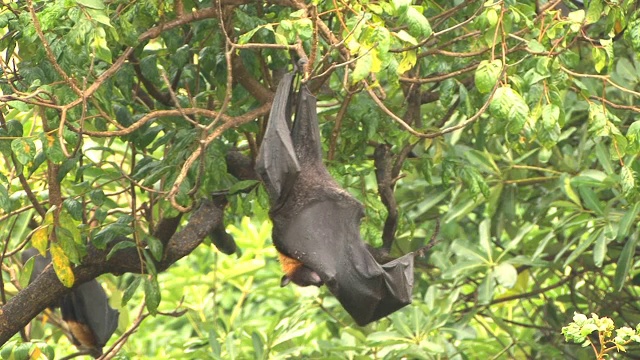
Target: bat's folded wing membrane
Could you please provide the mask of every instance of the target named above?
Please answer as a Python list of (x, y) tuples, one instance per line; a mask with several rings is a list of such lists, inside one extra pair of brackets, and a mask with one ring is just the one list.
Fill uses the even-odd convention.
[(360, 238), (361, 205), (351, 197), (343, 194), (333, 194), (342, 199), (328, 199), (311, 204), (292, 219), (281, 244), (291, 254), (317, 273), (349, 314), (361, 325), (380, 319), (411, 303), (413, 282), (413, 254), (408, 254), (383, 265), (378, 264)]
[(265, 134), (259, 152), (256, 163), (256, 171), (265, 185), (269, 198), (278, 203), (283, 202), (298, 177), (300, 169), (291, 138), (289, 126), (288, 110), (290, 99), (290, 91), (295, 73), (287, 73), (279, 84), (273, 102)]

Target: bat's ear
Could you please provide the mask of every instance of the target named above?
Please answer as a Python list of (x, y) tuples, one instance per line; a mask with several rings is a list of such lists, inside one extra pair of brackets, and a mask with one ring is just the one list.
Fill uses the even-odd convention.
[(291, 280), (287, 275), (283, 275), (281, 279), (281, 283), (280, 285), (281, 287), (285, 287), (287, 285), (291, 282)]

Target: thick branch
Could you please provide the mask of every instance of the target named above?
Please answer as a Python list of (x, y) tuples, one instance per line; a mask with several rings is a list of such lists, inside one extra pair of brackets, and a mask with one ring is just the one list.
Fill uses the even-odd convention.
[(384, 225), (382, 237), (383, 243), (382, 248), (385, 252), (389, 252), (395, 238), (395, 233), (397, 226), (398, 211), (394, 193), (394, 185), (392, 173), (392, 154), (389, 146), (385, 144), (381, 144), (375, 149), (374, 156), (375, 170), (378, 186), (378, 190), (381, 200), (389, 212)]
[(227, 171), (232, 175), (240, 180), (258, 180), (257, 174), (254, 169), (254, 160), (235, 149), (231, 149), (233, 150), (228, 151), (226, 157), (226, 161)]
[(274, 94), (261, 83), (251, 74), (249, 72), (244, 65), (241, 58), (235, 56), (232, 61), (234, 80), (239, 82), (246, 90), (250, 92), (252, 96), (262, 103), (270, 103)]
[(130, 56), (130, 60), (132, 64), (137, 77), (142, 83), (147, 91), (148, 96), (149, 95), (164, 105), (170, 107), (175, 105), (169, 93), (163, 93), (157, 89), (153, 83), (143, 75), (140, 65), (139, 61), (132, 52)]
[[(63, 285), (55, 275), (53, 268), (50, 266), (28, 286), (7, 302), (0, 310), (0, 345), (2, 345), (49, 305), (71, 290)], [(213, 201), (209, 200), (204, 201), (198, 209), (194, 211), (186, 226), (169, 239), (162, 261), (156, 264), (157, 271), (164, 271), (175, 262), (193, 251), (203, 240), (211, 230), (215, 228), (222, 222), (224, 202), (218, 199)], [(88, 281), (102, 274), (111, 273), (118, 275), (126, 272), (139, 273), (142, 267), (136, 248), (128, 248), (119, 251), (117, 255), (107, 260), (106, 256), (116, 243), (112, 243), (106, 250), (99, 250), (89, 244), (88, 249), (88, 254), (81, 265), (74, 269), (76, 286)]]

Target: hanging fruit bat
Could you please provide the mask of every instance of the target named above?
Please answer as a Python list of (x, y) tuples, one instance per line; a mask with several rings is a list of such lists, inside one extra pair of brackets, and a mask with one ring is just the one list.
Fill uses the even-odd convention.
[[(96, 279), (90, 281), (74, 287), (70, 293), (65, 295), (59, 302), (52, 307), (60, 306), (62, 317), (67, 325), (72, 336), (72, 342), (81, 350), (85, 350), (91, 355), (96, 358), (102, 355), (102, 349), (117, 328), (119, 316), (119, 312), (110, 306), (105, 291)], [(22, 253), (22, 259), (23, 263), (35, 256), (30, 283), (52, 262), (49, 254), (45, 257), (41, 256), (35, 248), (29, 248)]]
[(293, 86), (294, 72), (284, 75), (277, 89), (265, 133), (256, 162), (256, 171), (264, 184), (270, 199), (270, 216), (273, 223), (272, 239), (279, 254), (285, 274), (280, 284), (285, 285), (289, 282), (304, 286), (311, 285), (320, 286), (324, 284), (359, 325), (364, 325), (388, 315), (411, 303), (413, 283), (413, 253), (409, 254), (384, 264), (378, 264), (360, 237), (360, 223), (364, 213), (363, 205), (337, 184), (323, 164), (320, 135), (316, 109), (316, 99), (304, 84), (297, 95), (295, 119), (291, 126), (291, 107), (294, 97)]

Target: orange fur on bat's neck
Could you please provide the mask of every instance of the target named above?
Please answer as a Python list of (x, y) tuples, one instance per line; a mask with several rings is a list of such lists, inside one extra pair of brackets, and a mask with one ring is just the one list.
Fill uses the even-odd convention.
[(88, 348), (92, 348), (96, 346), (96, 340), (92, 330), (90, 329), (88, 325), (84, 324), (71, 320), (67, 320), (67, 325), (69, 329), (73, 336), (74, 344), (82, 346)]
[(293, 258), (287, 256), (279, 252), (278, 252), (280, 264), (282, 269), (285, 274), (290, 275), (296, 272), (299, 268), (303, 266), (303, 263)]

